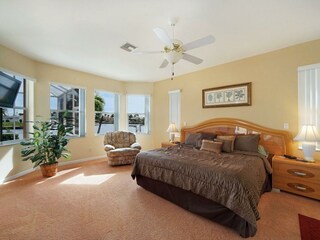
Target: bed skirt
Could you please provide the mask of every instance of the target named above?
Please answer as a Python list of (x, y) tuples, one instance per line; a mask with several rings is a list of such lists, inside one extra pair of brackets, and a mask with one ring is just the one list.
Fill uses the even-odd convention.
[(139, 175), (137, 175), (137, 184), (149, 191), (156, 194), (177, 205), (191, 212), (199, 215), (233, 229), (237, 232), (243, 237), (247, 238), (255, 235), (257, 229), (242, 218), (229, 209), (219, 204), (201, 196), (195, 194), (189, 191), (184, 190), (168, 184)]

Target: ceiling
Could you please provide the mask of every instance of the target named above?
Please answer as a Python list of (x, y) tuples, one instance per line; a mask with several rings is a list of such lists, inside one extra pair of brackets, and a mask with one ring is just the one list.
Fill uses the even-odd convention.
[(133, 54), (120, 49), (121, 45), (128, 42), (136, 46), (141, 50), (163, 50), (163, 44), (153, 32), (153, 28), (161, 27), (171, 36), (171, 28), (168, 24), (168, 20), (173, 17), (178, 17), (178, 23), (175, 29), (175, 37), (185, 43), (204, 37), (210, 34), (216, 38), (215, 43), (201, 48), (190, 50), (188, 53), (203, 59), (203, 63), (196, 65), (181, 59), (175, 66), (175, 76), (180, 75), (243, 58), (256, 55), (300, 43), (320, 38), (320, 0), (314, 0), (207, 0), (68, 0), (30, 0), (26, 1), (16, 0), (0, 0), (0, 44), (12, 49), (35, 60), (86, 72), (117, 80), (128, 81), (151, 82), (169, 78), (171, 74), (171, 68), (160, 69), (159, 67), (163, 60), (162, 54)]

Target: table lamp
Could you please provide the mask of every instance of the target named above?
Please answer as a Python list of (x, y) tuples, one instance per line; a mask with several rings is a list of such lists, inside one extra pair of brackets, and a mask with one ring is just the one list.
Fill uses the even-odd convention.
[(303, 125), (299, 133), (294, 139), (296, 141), (301, 141), (302, 143), (302, 147), (304, 155), (304, 159), (309, 162), (314, 162), (313, 155), (316, 149), (316, 142), (320, 141), (320, 136), (315, 126), (313, 125)]
[(170, 142), (174, 142), (175, 137), (175, 133), (179, 132), (178, 131), (178, 130), (174, 123), (170, 123), (169, 128), (168, 126), (167, 132), (171, 133), (170, 134)]

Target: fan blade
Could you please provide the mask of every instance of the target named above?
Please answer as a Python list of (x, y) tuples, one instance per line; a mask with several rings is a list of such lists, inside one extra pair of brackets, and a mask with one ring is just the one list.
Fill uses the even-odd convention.
[(167, 33), (162, 29), (160, 28), (154, 28), (153, 30), (159, 39), (163, 42), (170, 46), (173, 44)]
[(164, 51), (140, 51), (136, 49), (134, 50), (130, 53), (137, 54), (153, 54), (164, 53)]
[(195, 64), (199, 64), (203, 62), (203, 60), (192, 55), (185, 53), (183, 53), (183, 57), (181, 57), (185, 60)]
[(164, 60), (160, 66), (160, 68), (165, 68), (168, 64), (169, 63), (165, 58)]
[(194, 41), (184, 45), (181, 47), (185, 50), (183, 51), (186, 51), (196, 48), (200, 47), (213, 43), (215, 39), (212, 35), (209, 35), (205, 37)]

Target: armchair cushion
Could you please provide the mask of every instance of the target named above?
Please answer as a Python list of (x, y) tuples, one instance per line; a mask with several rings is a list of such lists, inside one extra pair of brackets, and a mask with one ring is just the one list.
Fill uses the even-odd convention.
[(133, 143), (133, 145), (132, 143), (130, 147), (133, 148), (140, 150), (141, 150), (141, 145), (138, 143)]
[(109, 144), (107, 144), (104, 146), (104, 150), (107, 151), (114, 150), (115, 148), (115, 147)]
[(128, 148), (116, 148), (118, 149), (110, 150), (111, 151), (107, 152), (107, 156), (109, 157), (126, 156), (130, 156), (134, 155), (134, 156), (138, 154), (140, 151), (138, 149)]

